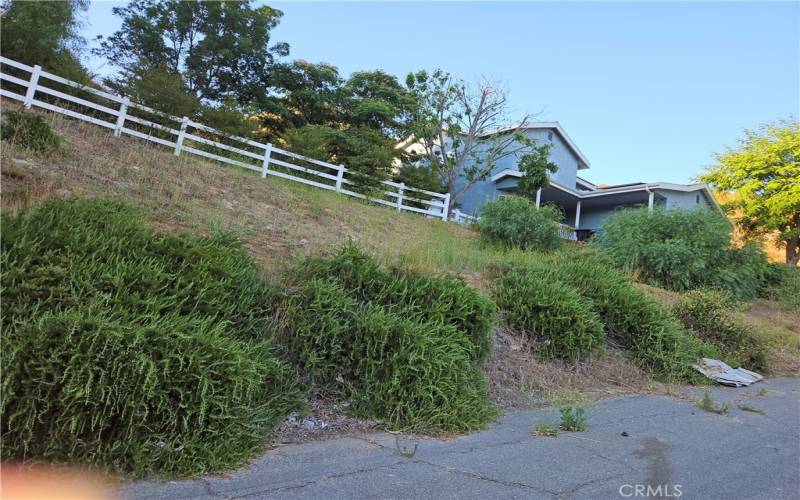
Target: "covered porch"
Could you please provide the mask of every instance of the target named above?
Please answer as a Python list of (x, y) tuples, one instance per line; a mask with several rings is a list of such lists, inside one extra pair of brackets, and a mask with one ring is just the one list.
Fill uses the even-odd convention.
[[(559, 206), (564, 214), (562, 222), (562, 238), (582, 241), (588, 239), (596, 230), (600, 228), (604, 220), (617, 208), (647, 206), (650, 210), (665, 203), (667, 199), (662, 195), (642, 184), (616, 187), (608, 190), (582, 191), (567, 188), (552, 182), (547, 188), (538, 190), (534, 198), (537, 207), (549, 203)], [(513, 194), (517, 193), (516, 185), (504, 187), (498, 186), (498, 190), (504, 193)]]

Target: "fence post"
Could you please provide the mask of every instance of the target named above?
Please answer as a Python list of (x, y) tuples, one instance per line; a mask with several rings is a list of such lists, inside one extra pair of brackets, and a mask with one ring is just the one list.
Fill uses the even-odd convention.
[(445, 196), (443, 203), (444, 205), (442, 211), (442, 220), (447, 221), (448, 219), (449, 211), (449, 207), (451, 196), (452, 195), (448, 192)]
[(398, 189), (397, 206), (396, 208), (398, 212), (402, 210), (404, 193), (405, 185), (402, 181)]
[(32, 105), (37, 86), (41, 71), (41, 66), (35, 65), (32, 70), (24, 102), (24, 106), (26, 109), (30, 109)]
[(342, 183), (343, 179), (344, 171), (344, 165), (341, 163), (338, 167), (337, 177), (336, 182), (336, 190), (337, 192), (341, 192)]
[(272, 148), (272, 143), (267, 143), (265, 153), (262, 166), (262, 170), (261, 174), (262, 178), (266, 178), (268, 173), (271, 154)]
[(122, 102), (120, 106), (119, 113), (116, 123), (114, 131), (114, 137), (120, 137), (123, 129), (127, 113), (128, 106), (130, 102), (129, 97), (125, 97)]
[(179, 156), (181, 152), (185, 135), (189, 120), (189, 118), (184, 116), (182, 120), (180, 129), (176, 143), (176, 146), (174, 152), (174, 156)]

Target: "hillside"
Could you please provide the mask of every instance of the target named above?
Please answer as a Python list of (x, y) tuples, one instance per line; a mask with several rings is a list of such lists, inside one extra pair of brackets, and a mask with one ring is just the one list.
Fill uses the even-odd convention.
[[(429, 272), (452, 271), (462, 275), (472, 284), (487, 293), (489, 285), (486, 273), (492, 263), (539, 259), (536, 253), (516, 251), (504, 252), (481, 245), (475, 232), (468, 227), (370, 205), (337, 194), (275, 178), (262, 179), (255, 173), (186, 156), (176, 157), (167, 149), (130, 138), (114, 138), (110, 131), (58, 115), (45, 114), (55, 130), (65, 138), (64, 150), (47, 159), (4, 142), (2, 150), (2, 210), (13, 211), (51, 197), (109, 197), (124, 200), (144, 210), (148, 221), (162, 232), (187, 231), (204, 235), (219, 229), (232, 230), (246, 240), (248, 249), (268, 276), (277, 277), (287, 268), (287, 262), (299, 255), (322, 254), (351, 239), (377, 254), (383, 260), (412, 270)], [(493, 356), (485, 368), (491, 388), (501, 407), (520, 407), (593, 393), (597, 395), (664, 389), (612, 347), (602, 358), (592, 358), (576, 364), (559, 361), (543, 361), (532, 355), (518, 335), (499, 327), (495, 330)], [(760, 301), (743, 315), (749, 324), (774, 340), (777, 362), (772, 371), (776, 374), (796, 374), (800, 368), (796, 351), (800, 345), (800, 317), (779, 309), (772, 302)], [(654, 294), (669, 303), (670, 293), (656, 290)]]

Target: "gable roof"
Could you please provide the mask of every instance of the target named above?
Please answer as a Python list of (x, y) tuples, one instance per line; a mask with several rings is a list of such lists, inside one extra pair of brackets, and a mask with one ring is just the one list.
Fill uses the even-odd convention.
[(524, 124), (520, 127), (521, 123), (512, 123), (502, 127), (489, 131), (482, 135), (484, 137), (517, 129), (526, 130), (547, 129), (554, 130), (558, 133), (573, 153), (582, 162), (578, 169), (586, 169), (590, 168), (590, 163), (577, 146), (563, 129), (558, 121), (553, 122), (529, 122)]

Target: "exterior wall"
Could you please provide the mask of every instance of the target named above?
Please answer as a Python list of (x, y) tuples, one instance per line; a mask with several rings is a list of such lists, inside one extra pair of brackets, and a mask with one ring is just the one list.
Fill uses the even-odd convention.
[[(568, 187), (574, 187), (576, 182), (579, 160), (560, 135), (555, 129), (531, 129), (524, 132), (526, 136), (535, 140), (540, 144), (550, 143), (548, 132), (552, 132), (552, 145), (549, 158), (558, 166), (558, 171), (551, 175), (551, 179), (558, 183)], [(482, 205), (488, 201), (494, 200), (501, 193), (499, 189), (516, 187), (517, 178), (506, 178), (496, 185), (491, 180), (492, 176), (506, 169), (516, 170), (519, 158), (510, 156), (499, 161), (486, 180), (476, 183), (458, 199), (462, 211), (471, 215), (477, 215)], [(460, 179), (456, 184), (457, 191), (467, 183), (464, 179)]]
[(713, 206), (706, 197), (705, 193), (701, 190), (688, 192), (668, 190), (657, 190), (658, 193), (666, 198), (666, 209), (673, 209), (677, 208), (684, 209), (695, 208), (699, 207), (708, 208)]

